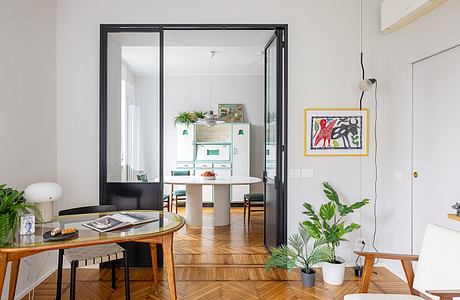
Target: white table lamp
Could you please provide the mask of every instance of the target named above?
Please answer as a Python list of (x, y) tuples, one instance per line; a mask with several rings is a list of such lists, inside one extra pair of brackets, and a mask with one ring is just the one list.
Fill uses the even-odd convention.
[(44, 222), (48, 222), (52, 221), (53, 211), (53, 202), (61, 197), (63, 192), (61, 187), (57, 184), (52, 182), (40, 182), (29, 185), (25, 190), (24, 196), (27, 200), (36, 204), (38, 209), (41, 213)]

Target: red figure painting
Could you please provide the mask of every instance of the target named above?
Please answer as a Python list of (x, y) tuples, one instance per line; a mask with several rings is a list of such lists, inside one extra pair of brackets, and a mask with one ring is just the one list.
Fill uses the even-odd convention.
[(319, 123), (320, 125), (320, 129), (317, 134), (314, 144), (316, 147), (320, 141), (323, 140), (323, 147), (326, 147), (326, 140), (328, 143), (329, 148), (330, 144), (333, 127), (335, 124), (337, 120), (336, 119), (332, 120), (328, 125), (326, 119), (321, 119)]

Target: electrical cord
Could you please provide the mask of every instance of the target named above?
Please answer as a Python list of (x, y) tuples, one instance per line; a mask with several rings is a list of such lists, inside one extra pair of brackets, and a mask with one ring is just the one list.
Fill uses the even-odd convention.
[[(366, 79), (365, 78), (365, 72), (363, 60), (363, 53), (361, 50), (360, 57), (360, 61), (362, 72), (362, 80)], [(362, 102), (364, 94), (364, 90), (363, 92), (362, 90), (359, 102), (359, 109), (362, 110)]]
[[(374, 156), (374, 168), (375, 172), (374, 183), (374, 205), (373, 210), (374, 226), (372, 242), (372, 246), (376, 253), (379, 252), (375, 244), (377, 232), (377, 209), (378, 195), (377, 191), (378, 179), (378, 165), (377, 161), (378, 153), (378, 140), (377, 133), (378, 111), (378, 101), (377, 97), (378, 93), (378, 81), (376, 81), (375, 84), (374, 96), (375, 106), (374, 129), (374, 144), (375, 149)], [(376, 263), (380, 262), (378, 258)]]

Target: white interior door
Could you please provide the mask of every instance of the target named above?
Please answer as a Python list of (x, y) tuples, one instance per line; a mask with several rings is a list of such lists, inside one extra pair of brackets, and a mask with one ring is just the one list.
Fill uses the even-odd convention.
[(415, 254), (419, 254), (426, 225), (430, 223), (434, 223), (455, 229), (460, 230), (460, 222), (456, 222), (447, 218), (447, 214), (455, 211), (450, 207), (456, 202), (460, 202), (460, 195), (459, 191), (460, 177), (459, 171), (460, 163), (460, 139), (457, 133), (459, 122), (460, 100), (460, 46), (415, 63), (413, 67), (413, 164), (414, 171), (413, 182), (413, 250)]

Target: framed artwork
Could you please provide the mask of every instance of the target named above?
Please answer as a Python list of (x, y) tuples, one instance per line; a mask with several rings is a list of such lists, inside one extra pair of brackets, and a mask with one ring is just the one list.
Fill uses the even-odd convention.
[(219, 104), (218, 107), (218, 118), (227, 122), (236, 123), (242, 123), (243, 121), (243, 105), (241, 104)]
[(368, 156), (368, 109), (359, 110), (355, 109), (305, 109), (304, 114), (304, 156)]

